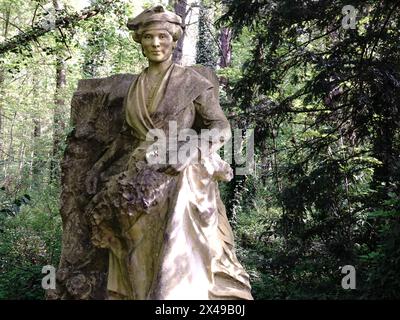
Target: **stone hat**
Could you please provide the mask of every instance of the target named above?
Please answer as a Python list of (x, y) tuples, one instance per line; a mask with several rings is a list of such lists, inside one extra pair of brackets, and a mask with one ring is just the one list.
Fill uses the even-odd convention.
[(171, 24), (178, 26), (182, 29), (182, 21), (181, 17), (174, 13), (165, 9), (163, 5), (158, 5), (144, 11), (134, 18), (128, 19), (127, 25), (128, 29), (132, 30), (136, 33), (141, 34), (144, 30), (150, 28), (148, 27), (157, 23), (162, 25)]

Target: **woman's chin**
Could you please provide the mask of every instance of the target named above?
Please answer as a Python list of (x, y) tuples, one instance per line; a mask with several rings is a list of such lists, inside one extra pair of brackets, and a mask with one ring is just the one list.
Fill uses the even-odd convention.
[(147, 58), (150, 62), (157, 63), (161, 63), (166, 61), (169, 60), (170, 56), (161, 55), (157, 55), (153, 54), (151, 56), (150, 54)]

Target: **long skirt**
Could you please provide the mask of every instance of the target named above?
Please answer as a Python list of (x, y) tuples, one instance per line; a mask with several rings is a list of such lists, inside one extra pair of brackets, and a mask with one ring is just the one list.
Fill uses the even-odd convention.
[(235, 255), (233, 234), (226, 215), (225, 207), (221, 200), (218, 187), (218, 181), (232, 179), (232, 169), (217, 154), (213, 154), (200, 163), (190, 165), (177, 175), (173, 176), (159, 171), (154, 166), (138, 160), (125, 171), (111, 178), (102, 190), (93, 199), (88, 210), (92, 224), (92, 241), (96, 246), (109, 249), (108, 293), (110, 299), (128, 299), (141, 300), (148, 299), (165, 300), (252, 299), (249, 277)]

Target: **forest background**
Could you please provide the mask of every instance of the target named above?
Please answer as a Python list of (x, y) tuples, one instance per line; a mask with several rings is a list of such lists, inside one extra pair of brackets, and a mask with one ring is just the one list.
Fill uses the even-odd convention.
[[(220, 78), (221, 104), (233, 128), (253, 129), (255, 133), (255, 172), (246, 176), (236, 175), (232, 181), (220, 186), (236, 238), (238, 256), (249, 272), (255, 299), (383, 299), (400, 297), (400, 120), (400, 1), (278, 0), (172, 0), (162, 2), (182, 16), (189, 26), (174, 58), (177, 63), (200, 64), (213, 68)], [(100, 0), (31, 0), (0, 0), (0, 299), (44, 299), (45, 293), (41, 286), (43, 265), (58, 265), (61, 248), (62, 223), (59, 211), (60, 169), (66, 138), (73, 128), (70, 123), (70, 101), (80, 79), (104, 77), (119, 73), (139, 73), (146, 63), (139, 46), (132, 41), (126, 26), (126, 20), (157, 1)], [(342, 268), (347, 265), (355, 266), (357, 288), (345, 290), (342, 286)]]

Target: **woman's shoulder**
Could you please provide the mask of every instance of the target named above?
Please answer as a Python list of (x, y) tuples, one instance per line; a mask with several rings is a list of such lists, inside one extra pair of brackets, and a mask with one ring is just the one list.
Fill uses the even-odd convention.
[(219, 86), (218, 79), (214, 71), (210, 68), (203, 66), (199, 65), (189, 66), (185, 66), (177, 65), (176, 63), (175, 67), (179, 73), (193, 83), (206, 83), (210, 87), (217, 87)]

